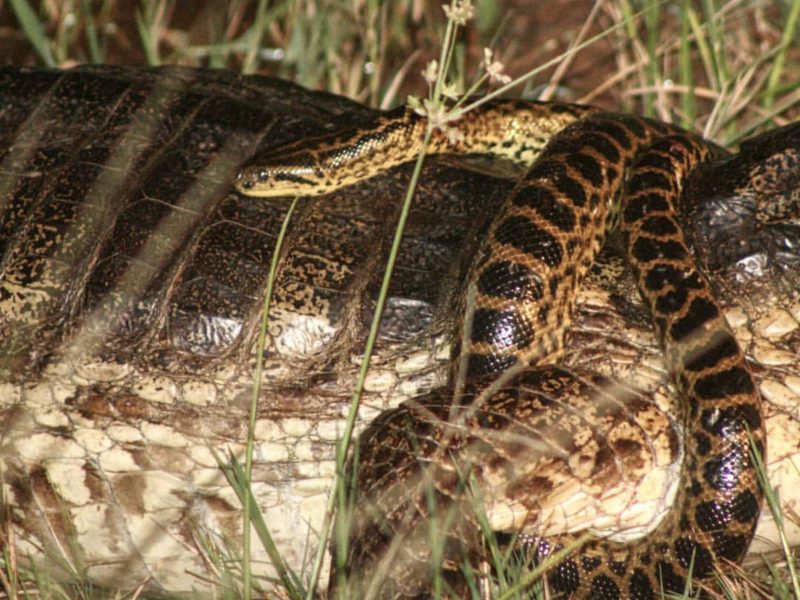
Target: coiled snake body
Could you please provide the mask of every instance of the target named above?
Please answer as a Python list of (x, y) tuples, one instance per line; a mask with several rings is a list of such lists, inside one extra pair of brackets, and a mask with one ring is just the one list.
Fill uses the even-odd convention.
[[(493, 219), (470, 269), (463, 295), (464, 325), (455, 335), (454, 380), (466, 380), (464, 395), (441, 390), (380, 416), (360, 438), (356, 476), (360, 503), (346, 528), (350, 544), (335, 551), (332, 590), (379, 597), (425, 597), (431, 594), (431, 563), (441, 563), (443, 594), (458, 597), (478, 589), (461, 564), (480, 562), (481, 526), (468, 504), (475, 486), (497, 503), (525, 507), (509, 531), (526, 533), (535, 522), (535, 491), (548, 483), (537, 467), (532, 431), (545, 431), (573, 412), (613, 421), (616, 405), (637, 400), (615, 383), (552, 366), (562, 353), (574, 295), (614, 221), (619, 220), (629, 262), (663, 344), (665, 360), (685, 401), (685, 454), (681, 484), (674, 508), (646, 538), (625, 544), (593, 539), (550, 570), (548, 581), (563, 596), (599, 598), (657, 598), (661, 590), (683, 592), (688, 578), (707, 579), (722, 560), (741, 560), (752, 536), (762, 500), (750, 454), (766, 451), (760, 400), (743, 355), (714, 298), (708, 283), (693, 262), (675, 215), (685, 175), (715, 150), (687, 133), (653, 121), (571, 105), (496, 103), (466, 118), (464, 142), (449, 142), (444, 134), (435, 138), (432, 150), (498, 154), (533, 165)], [(408, 111), (387, 117), (370, 130), (322, 140), (314, 147), (283, 151), (284, 163), (243, 171), (237, 184), (241, 192), (256, 195), (326, 192), (413, 157), (425, 124)], [(534, 531), (523, 547), (537, 561), (569, 542), (569, 536), (556, 540), (536, 538)], [(440, 549), (429, 545), (431, 527), (444, 531)], [(578, 426), (564, 433), (576, 447), (583, 432)]]

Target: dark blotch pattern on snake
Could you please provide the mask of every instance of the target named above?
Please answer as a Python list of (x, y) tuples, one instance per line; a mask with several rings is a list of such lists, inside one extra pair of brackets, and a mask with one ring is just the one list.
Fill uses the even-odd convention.
[[(675, 211), (686, 174), (713, 151), (693, 136), (657, 122), (578, 107), (533, 104), (534, 111), (570, 116), (542, 133), (526, 152), (537, 159), (496, 216), (470, 269), (463, 295), (464, 326), (454, 333), (453, 378), (466, 382), (462, 395), (442, 389), (379, 416), (360, 438), (351, 467), (358, 495), (356, 509), (339, 513), (339, 539), (334, 541), (332, 595), (347, 591), (348, 597), (461, 597), (479, 593), (481, 562), (487, 557), (476, 500), (527, 507), (531, 516), (516, 519), (508, 533), (523, 533), (513, 544), (524, 561), (539, 562), (570, 543), (574, 536), (540, 538), (525, 528), (535, 523), (536, 494), (554, 484), (544, 472), (555, 447), (563, 460), (591, 449), (591, 468), (600, 473), (614, 453), (600, 423), (620, 423), (648, 403), (623, 386), (588, 373), (569, 372), (552, 365), (563, 352), (575, 292), (592, 263), (613, 221), (620, 222), (631, 267), (663, 344), (667, 366), (677, 382), (685, 411), (685, 460), (675, 505), (651, 534), (626, 544), (593, 539), (549, 570), (548, 584), (561, 597), (646, 599), (660, 597), (660, 590), (683, 592), (690, 572), (694, 581), (710, 577), (721, 560), (741, 560), (752, 537), (761, 500), (750, 453), (766, 451), (760, 401), (740, 348), (684, 241)], [(345, 152), (356, 166), (337, 182), (325, 174), (320, 193), (374, 173), (361, 165), (364, 146), (374, 143), (387, 166), (409, 160), (407, 138), (420, 121), (407, 113), (377, 124), (377, 133), (362, 132), (294, 151), (305, 172), (329, 172), (334, 158)], [(500, 103), (471, 118), (466, 128), (490, 125), (493, 111), (505, 118), (522, 108), (519, 103)], [(239, 189), (248, 194), (270, 179), (267, 168), (258, 168), (241, 175)], [(406, 155), (383, 144), (399, 131)], [(470, 151), (441, 143), (436, 151)], [(493, 153), (492, 141), (478, 150)]]

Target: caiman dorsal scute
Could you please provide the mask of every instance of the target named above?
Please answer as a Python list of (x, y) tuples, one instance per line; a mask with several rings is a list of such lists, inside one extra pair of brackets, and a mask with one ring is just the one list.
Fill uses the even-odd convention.
[[(231, 184), (240, 167), (279, 145), (366, 123), (376, 112), (340, 97), (308, 91), (278, 79), (205, 70), (80, 67), (66, 72), (7, 68), (0, 70), (0, 470), (19, 555), (64, 557), (85, 577), (101, 585), (132, 589), (144, 583), (151, 592), (209, 592), (208, 568), (199, 549), (201, 538), (237, 540), (241, 535), (240, 505), (210, 451), (243, 453), (263, 293), (278, 234), (290, 199), (260, 200), (237, 195)], [(285, 561), (298, 572), (308, 567), (332, 475), (334, 446), (349, 399), (410, 169), (405, 167), (325, 197), (301, 200), (289, 226), (275, 282), (256, 431), (254, 494)], [(445, 379), (455, 294), (492, 212), (514, 181), (441, 159), (428, 160), (402, 244), (361, 411), (363, 420)], [(791, 224), (773, 236), (767, 223), (753, 235), (748, 256), (730, 256), (715, 280), (747, 339), (740, 342), (760, 368), (757, 376), (779, 407), (768, 415), (787, 441), (769, 460), (798, 489), (797, 475), (782, 462), (800, 454), (796, 406), (800, 405), (800, 375), (795, 358), (800, 347), (797, 254)], [(579, 299), (572, 335), (572, 365), (603, 369), (665, 398), (670, 395), (656, 344), (613, 257)], [(738, 261), (764, 255), (761, 272), (740, 270)], [(259, 547), (254, 558), (264, 574), (274, 574)], [(699, 246), (713, 224), (695, 234)], [(769, 285), (772, 269), (782, 284)]]
[[(0, 233), (3, 266), (0, 287), (2, 370), (3, 473), (12, 505), (26, 507), (16, 515), (20, 547), (58, 552), (74, 534), (77, 548), (98, 548), (74, 559), (97, 582), (132, 587), (149, 578), (152, 588), (181, 591), (208, 587), (187, 572), (205, 572), (191, 533), (197, 525), (237, 539), (240, 506), (206, 446), (242, 451), (252, 387), (259, 318), (270, 261), (289, 201), (266, 202), (237, 195), (230, 184), (244, 161), (275, 146), (358, 124), (375, 113), (350, 101), (269, 78), (174, 68), (156, 70), (83, 67), (67, 71), (0, 69), (1, 198)], [(339, 417), (350, 392), (409, 171), (403, 170), (322, 201), (300, 202), (284, 245), (272, 305), (257, 436), (256, 493), (288, 563), (300, 568), (307, 527), (321, 515)], [(425, 171), (436, 183), (412, 212), (382, 327), (374, 375), (367, 380), (364, 414), (383, 408), (390, 396), (397, 402), (441, 377), (441, 332), (449, 328), (451, 297), (488, 208), (466, 194), (483, 185), (500, 199), (511, 184), (434, 162)]]

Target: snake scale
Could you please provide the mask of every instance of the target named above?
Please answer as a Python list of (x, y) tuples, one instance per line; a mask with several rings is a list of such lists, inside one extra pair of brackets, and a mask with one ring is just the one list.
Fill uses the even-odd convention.
[[(467, 482), (476, 478), (482, 491), (519, 499), (547, 482), (535, 472), (513, 464), (527, 459), (526, 430), (551, 422), (570, 405), (605, 419), (613, 412), (599, 400), (614, 383), (551, 365), (561, 357), (575, 293), (614, 223), (619, 220), (629, 262), (664, 347), (664, 359), (684, 399), (686, 432), (682, 482), (672, 511), (646, 538), (625, 544), (594, 539), (550, 570), (547, 582), (563, 597), (656, 599), (662, 590), (682, 593), (689, 578), (708, 579), (723, 560), (738, 561), (745, 555), (762, 502), (750, 453), (766, 451), (760, 399), (743, 356), (706, 280), (694, 264), (675, 215), (684, 181), (693, 167), (713, 154), (715, 149), (679, 129), (653, 121), (573, 105), (500, 102), (466, 117), (464, 141), (436, 139), (431, 151), (498, 154), (532, 166), (493, 219), (469, 271), (462, 298), (463, 324), (454, 335), (453, 372), (466, 380), (466, 393), (454, 398), (441, 391), (406, 404), (376, 420), (359, 441), (356, 479), (361, 503), (347, 529), (350, 542), (345, 554), (334, 552), (332, 595), (348, 590), (357, 596), (426, 597), (431, 594), (431, 563), (440, 562), (447, 596), (462, 597), (478, 589), (462, 569), (463, 559), (476, 566), (480, 552), (480, 526), (465, 507)], [(243, 170), (237, 184), (242, 193), (261, 196), (327, 192), (414, 157), (425, 122), (408, 110), (384, 117), (375, 127), (276, 152), (276, 164)], [(431, 520), (458, 506), (456, 523), (447, 526), (438, 552), (424, 543)], [(533, 560), (541, 560), (570, 540), (530, 537), (522, 545)], [(430, 486), (415, 485), (427, 476), (427, 467), (437, 474)], [(489, 475), (504, 473), (499, 482)]]

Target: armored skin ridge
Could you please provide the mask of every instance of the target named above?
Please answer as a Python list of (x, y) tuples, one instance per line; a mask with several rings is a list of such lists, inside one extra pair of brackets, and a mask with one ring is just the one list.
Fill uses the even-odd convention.
[[(0, 208), (0, 334), (4, 350), (0, 381), (0, 466), (10, 527), (21, 561), (44, 559), (102, 587), (210, 597), (215, 575), (203, 547), (241, 539), (241, 507), (210, 452), (242, 454), (255, 368), (255, 348), (267, 270), (288, 204), (286, 198), (251, 198), (236, 191), (237, 175), (254, 166), (274, 165), (288, 145), (304, 153), (344, 131), (369, 132), (379, 119), (393, 118), (335, 96), (313, 93), (279, 80), (204, 70), (81, 67), (67, 72), (0, 68)], [(738, 341), (763, 402), (770, 475), (788, 515), (795, 511), (797, 481), (800, 323), (798, 248), (798, 128), (795, 124), (743, 144), (743, 152), (704, 163), (689, 175), (675, 221), (710, 288), (686, 278), (686, 311), (697, 298), (714, 300), (720, 316), (703, 319), (707, 338), (675, 338), (641, 300), (634, 281), (644, 279), (659, 296), (679, 283), (659, 258), (641, 253), (643, 275), (632, 276), (623, 235), (612, 234), (578, 284), (553, 284), (574, 303), (557, 364), (517, 378), (493, 404), (493, 430), (479, 414), (472, 422), (496, 453), (482, 473), (495, 483), (515, 469), (536, 474), (530, 488), (499, 487), (485, 507), (496, 532), (514, 531), (527, 518), (531, 535), (520, 548), (526, 561), (564, 541), (557, 535), (586, 527), (627, 547), (661, 526), (674, 500), (685, 447), (675, 399), (696, 394), (701, 381), (739, 364), (726, 335)], [(271, 311), (256, 432), (254, 495), (286, 564), (307, 574), (334, 467), (332, 460), (410, 168), (400, 165), (365, 181), (300, 201), (281, 254)], [(380, 415), (364, 437), (407, 439), (387, 426), (450, 413), (450, 398), (438, 396), (461, 350), (452, 341), (462, 322), (465, 280), (480, 282), (479, 255), (508, 247), (515, 265), (525, 257), (503, 238), (511, 226), (493, 222), (516, 185), (507, 162), (455, 157), (448, 151), (427, 161), (399, 257), (359, 417), (359, 432)], [(504, 446), (505, 434), (523, 423), (503, 418), (501, 407), (525, 401), (543, 419), (527, 424), (538, 442), (536, 460), (516, 461), (526, 447)], [(553, 572), (564, 592), (604, 574), (619, 585), (616, 563), (588, 561)], [(677, 389), (672, 376), (686, 366), (685, 344), (710, 345), (702, 339), (719, 341), (718, 360), (689, 372)], [(556, 231), (555, 214), (518, 199), (508, 215), (535, 220), (542, 235)], [(583, 154), (606, 165), (608, 122)], [(646, 231), (630, 234), (667, 244), (666, 224), (642, 216)], [(770, 549), (770, 519), (763, 514), (750, 552)], [(716, 444), (715, 426), (732, 425), (722, 404), (719, 413), (696, 417), (711, 427), (707, 442)], [(568, 166), (561, 188), (591, 175), (589, 162)], [(661, 351), (659, 327), (675, 350), (671, 376)], [(275, 574), (258, 545), (253, 556), (259, 576)], [(525, 163), (544, 146), (539, 140), (508, 160)], [(403, 466), (374, 460), (373, 472), (388, 468), (401, 480)], [(584, 107), (564, 118), (596, 119), (598, 110)], [(747, 478), (732, 478), (734, 498), (750, 487)], [(729, 535), (748, 526), (736, 517), (724, 525)], [(481, 394), (479, 375), (470, 378), (465, 394)], [(643, 166), (648, 187), (661, 166)], [(508, 120), (524, 105), (504, 103)], [(567, 416), (559, 427), (546, 424), (560, 411)], [(713, 500), (703, 494), (690, 498), (693, 507)], [(377, 556), (382, 537), (361, 556)], [(667, 554), (686, 557), (686, 542)], [(626, 132), (638, 119), (619, 117)], [(795, 544), (798, 532), (787, 519), (788, 534)], [(557, 119), (545, 139), (567, 124)], [(731, 331), (719, 333), (723, 315)]]

